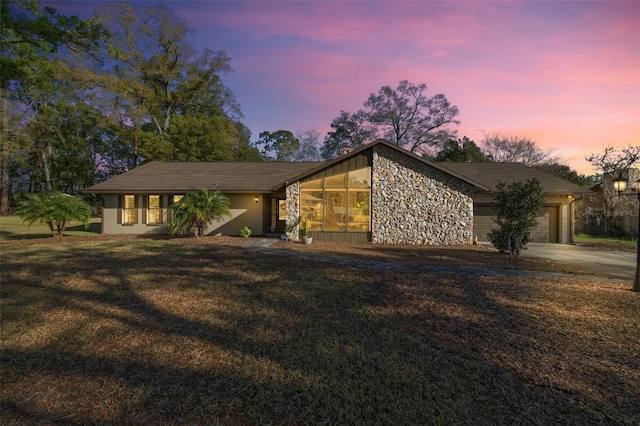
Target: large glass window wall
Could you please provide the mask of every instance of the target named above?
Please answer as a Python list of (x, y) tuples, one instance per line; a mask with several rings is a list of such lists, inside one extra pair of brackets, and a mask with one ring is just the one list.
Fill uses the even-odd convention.
[(370, 228), (370, 216), (371, 168), (367, 167), (353, 171), (302, 183), (301, 188), (301, 215), (309, 220), (309, 231), (369, 232)]

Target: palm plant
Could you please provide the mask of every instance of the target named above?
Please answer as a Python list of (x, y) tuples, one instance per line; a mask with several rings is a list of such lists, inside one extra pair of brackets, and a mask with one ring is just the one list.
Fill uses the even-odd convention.
[(72, 221), (76, 221), (84, 224), (87, 229), (91, 215), (91, 210), (88, 204), (81, 199), (73, 196), (56, 192), (43, 192), (41, 193), (27, 193), (25, 197), (18, 205), (16, 212), (29, 226), (36, 222), (48, 225), (54, 237), (63, 235), (68, 223)]
[(201, 238), (204, 234), (207, 224), (214, 220), (222, 219), (225, 216), (232, 216), (229, 209), (230, 203), (228, 198), (219, 191), (212, 192), (206, 189), (200, 191), (188, 193), (179, 201), (175, 204), (171, 206), (172, 213), (169, 223), (169, 232), (173, 235), (186, 233), (191, 230), (197, 238)]

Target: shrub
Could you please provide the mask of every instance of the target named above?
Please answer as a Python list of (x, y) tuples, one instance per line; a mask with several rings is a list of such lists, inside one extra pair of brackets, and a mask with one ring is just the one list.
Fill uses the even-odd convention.
[(250, 237), (252, 233), (252, 229), (248, 226), (244, 226), (244, 227), (240, 229), (240, 235), (245, 238), (249, 238)]
[[(488, 239), (496, 249), (498, 249), (500, 253), (509, 254), (511, 249), (518, 257), (522, 250), (526, 250), (526, 245), (530, 237), (530, 233), (527, 230), (521, 239), (516, 239), (514, 235), (509, 236), (508, 232), (499, 228), (497, 228), (490, 231), (488, 235)], [(508, 241), (510, 237), (511, 241)]]
[(90, 206), (84, 201), (77, 197), (57, 192), (45, 192), (41, 193), (32, 193), (26, 194), (24, 199), (19, 203), (15, 213), (20, 216), (22, 220), (30, 225), (36, 222), (48, 225), (51, 231), (53, 236), (62, 236), (68, 223), (72, 221), (76, 221), (82, 223), (88, 228), (91, 212)]
[(544, 202), (545, 197), (542, 187), (536, 178), (526, 181), (518, 181), (508, 184), (500, 183), (496, 186), (493, 205), (494, 221), (498, 226), (497, 230), (490, 233), (489, 237), (492, 244), (502, 252), (509, 253), (509, 258), (518, 257), (521, 251), (525, 248), (530, 235), (530, 231), (534, 228), (537, 222), (537, 217)]
[(225, 216), (231, 216), (229, 208), (230, 202), (228, 198), (219, 191), (211, 192), (206, 189), (199, 190), (201, 191), (188, 193), (179, 201), (175, 204), (171, 206), (172, 214), (170, 215), (169, 230), (172, 235), (185, 233), (191, 230), (196, 237), (203, 237), (207, 224), (214, 220), (222, 219)]

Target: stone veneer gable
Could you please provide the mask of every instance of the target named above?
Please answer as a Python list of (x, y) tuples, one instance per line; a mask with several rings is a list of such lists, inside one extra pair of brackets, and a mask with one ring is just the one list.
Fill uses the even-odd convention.
[(441, 171), (417, 159), (385, 146), (381, 145), (374, 148), (371, 204), (372, 208), (372, 243), (405, 244), (458, 245), (472, 243), (473, 233), (473, 212), (472, 185), (462, 180)]

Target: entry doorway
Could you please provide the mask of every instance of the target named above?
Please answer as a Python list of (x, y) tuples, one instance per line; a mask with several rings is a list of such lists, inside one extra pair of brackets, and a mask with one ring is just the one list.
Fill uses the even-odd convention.
[(286, 199), (276, 198), (275, 201), (275, 205), (276, 221), (275, 225), (276, 231), (284, 231), (286, 227), (287, 212)]

